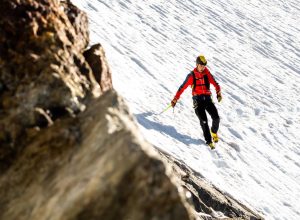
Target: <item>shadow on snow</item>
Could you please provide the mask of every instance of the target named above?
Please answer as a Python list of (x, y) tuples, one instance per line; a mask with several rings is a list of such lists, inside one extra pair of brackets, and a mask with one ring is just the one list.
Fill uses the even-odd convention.
[(190, 136), (181, 134), (172, 126), (168, 125), (164, 125), (158, 122), (153, 121), (147, 117), (154, 115), (154, 113), (150, 112), (144, 112), (146, 113), (136, 114), (135, 115), (135, 116), (140, 124), (147, 129), (151, 129), (161, 132), (159, 133), (164, 133), (173, 138), (187, 145), (192, 144), (198, 145), (206, 143), (203, 140), (191, 138)]

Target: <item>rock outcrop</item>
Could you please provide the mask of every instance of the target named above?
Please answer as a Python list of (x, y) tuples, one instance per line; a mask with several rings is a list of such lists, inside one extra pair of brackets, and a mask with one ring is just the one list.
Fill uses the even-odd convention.
[[(175, 165), (174, 161), (164, 159), (141, 137), (134, 120), (121, 97), (113, 89), (110, 69), (106, 60), (104, 51), (99, 43), (87, 49), (89, 44), (88, 21), (87, 16), (68, 1), (50, 0), (35, 1), (31, 0), (1, 0), (0, 5), (0, 185), (0, 219), (38, 220), (43, 219), (59, 220), (88, 219), (123, 219), (127, 220), (148, 219), (178, 220), (191, 219), (213, 219), (212, 210), (223, 212), (229, 218), (257, 219), (261, 218), (246, 208), (231, 201), (224, 209), (217, 200), (223, 198), (220, 191), (218, 199), (206, 201), (200, 195), (201, 189), (196, 187), (199, 182), (189, 176), (185, 182), (175, 176), (185, 167)], [(192, 195), (192, 200), (186, 195)]]
[(231, 196), (223, 192), (211, 183), (210, 183), (199, 173), (193, 170), (186, 165), (184, 161), (181, 161), (173, 157), (165, 152), (159, 151), (160, 157), (163, 160), (170, 166), (172, 167), (172, 174), (177, 177), (177, 184), (184, 188), (190, 194), (189, 199), (190, 204), (193, 206), (196, 212), (196, 216), (200, 217), (202, 219), (244, 219), (255, 220), (264, 219), (261, 215), (252, 210), (235, 199)]
[(63, 115), (71, 115), (83, 111), (85, 107), (84, 103), (90, 97), (97, 97), (100, 93), (100, 89), (93, 76), (91, 69), (85, 60), (82, 54), (88, 44), (88, 32), (86, 15), (73, 7), (69, 8), (68, 17), (79, 17), (84, 21), (76, 24), (77, 18), (71, 23), (59, 1), (31, 1), (27, 0), (13, 1), (3, 0), (1, 4), (0, 24), (0, 66), (1, 70), (0, 81), (0, 95), (1, 101), (0, 126), (1, 132), (0, 139), (1, 149), (0, 153), (1, 167), (9, 166), (8, 156), (12, 158), (23, 148), (22, 142), (25, 142), (30, 128), (47, 126)]
[(99, 98), (90, 103), (91, 107), (76, 117), (57, 121), (50, 127), (41, 131), (34, 139), (27, 144), (26, 148), (6, 173), (0, 177), (0, 219), (37, 219), (147, 219), (189, 219), (189, 215), (180, 197), (177, 189), (166, 174), (165, 168), (162, 162), (148, 155), (152, 148), (141, 139), (124, 103), (112, 89)]

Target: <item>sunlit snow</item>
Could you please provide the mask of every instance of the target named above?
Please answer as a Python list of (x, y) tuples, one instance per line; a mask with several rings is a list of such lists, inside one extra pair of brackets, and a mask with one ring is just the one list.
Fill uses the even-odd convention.
[[(158, 148), (171, 154), (202, 174), (209, 181), (253, 209), (260, 212), (268, 219), (300, 219), (300, 102), (300, 6), (297, 0), (280, 1), (254, 0), (247, 1), (237, 0), (205, 0), (201, 1), (191, 0), (155, 0), (149, 1), (127, 0), (76, 0), (72, 2), (87, 12), (90, 22), (90, 30), (91, 44), (102, 43), (112, 70), (114, 87), (127, 101), (146, 139)], [(214, 89), (213, 96), (221, 118), (219, 134), (221, 138), (214, 152), (205, 146), (199, 122), (192, 107), (191, 88), (186, 89), (175, 109), (158, 114), (167, 107), (186, 76), (194, 67), (196, 57), (200, 54), (204, 54), (208, 61), (208, 67), (221, 86), (223, 97), (222, 103), (217, 103)]]

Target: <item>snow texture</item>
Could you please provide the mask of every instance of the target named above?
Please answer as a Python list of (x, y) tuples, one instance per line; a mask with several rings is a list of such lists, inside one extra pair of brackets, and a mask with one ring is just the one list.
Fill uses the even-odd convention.
[[(300, 219), (300, 142), (299, 138), (300, 116), (300, 6), (297, 0), (282, 1), (252, 0), (246, 2), (239, 0), (205, 0), (201, 1), (189, 0), (153, 0), (149, 1), (127, 0), (74, 0), (73, 3), (88, 13), (90, 21), (91, 44), (100, 42), (104, 46), (113, 75), (113, 86), (127, 101), (146, 139), (154, 145), (186, 163), (191, 168), (201, 173), (209, 181), (248, 206), (262, 213), (268, 219)], [(212, 86), (213, 98), (220, 113), (221, 121), (219, 135), (221, 139), (213, 152), (205, 145), (201, 128), (192, 106), (191, 89), (186, 89), (174, 110), (170, 109), (162, 114), (157, 114), (167, 107), (186, 76), (195, 67), (195, 59), (200, 54), (204, 54), (208, 61), (208, 67), (222, 88), (223, 99), (222, 103), (217, 103), (214, 89)]]

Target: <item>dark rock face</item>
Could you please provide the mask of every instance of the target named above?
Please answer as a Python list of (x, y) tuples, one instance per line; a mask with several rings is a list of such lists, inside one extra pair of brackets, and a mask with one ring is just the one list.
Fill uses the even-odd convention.
[(84, 52), (84, 55), (87, 61), (92, 69), (92, 71), (96, 80), (100, 85), (101, 91), (103, 92), (111, 89), (112, 88), (111, 73), (109, 66), (105, 57), (105, 53), (103, 47), (99, 44), (97, 44), (93, 46), (88, 50)]
[(153, 148), (142, 140), (133, 121), (128, 114), (128, 110), (123, 101), (111, 89), (98, 99), (91, 102), (89, 107), (75, 118), (67, 118), (56, 122), (50, 127), (41, 131), (39, 135), (29, 142), (22, 154), (4, 175), (0, 176), (0, 219), (29, 219), (33, 220), (48, 219), (104, 219), (108, 220), (123, 219), (157, 219), (174, 220), (190, 219), (187, 209), (179, 195), (178, 190), (167, 175), (164, 164), (153, 157), (149, 157)]
[(71, 41), (73, 45), (77, 45), (79, 51), (83, 50), (88, 46), (89, 42), (88, 20), (85, 13), (81, 11), (69, 1), (61, 1), (61, 5), (63, 8), (72, 26), (74, 27), (75, 35), (71, 34), (67, 32), (68, 36)]
[(7, 166), (3, 161), (9, 162), (8, 158), (13, 156), (22, 149), (22, 142), (26, 141), (27, 132), (32, 128), (48, 126), (54, 120), (64, 115), (75, 115), (83, 110), (87, 99), (99, 96), (100, 92), (99, 85), (95, 80), (91, 69), (82, 54), (88, 44), (87, 16), (69, 3), (60, 4), (59, 1), (52, 0), (48, 1), (41, 1), (25, 0), (17, 1), (3, 0), (0, 4), (1, 9), (0, 20), (0, 123), (0, 168)]
[(178, 184), (179, 184), (191, 194), (189, 201), (196, 211), (198, 216), (204, 219), (241, 219), (258, 220), (262, 220), (263, 218), (261, 215), (250, 209), (233, 198), (230, 195), (226, 194), (212, 184), (207, 182), (200, 174), (187, 167), (183, 161), (179, 161), (166, 153), (160, 152), (163, 160), (172, 167), (173, 173), (179, 180)]

